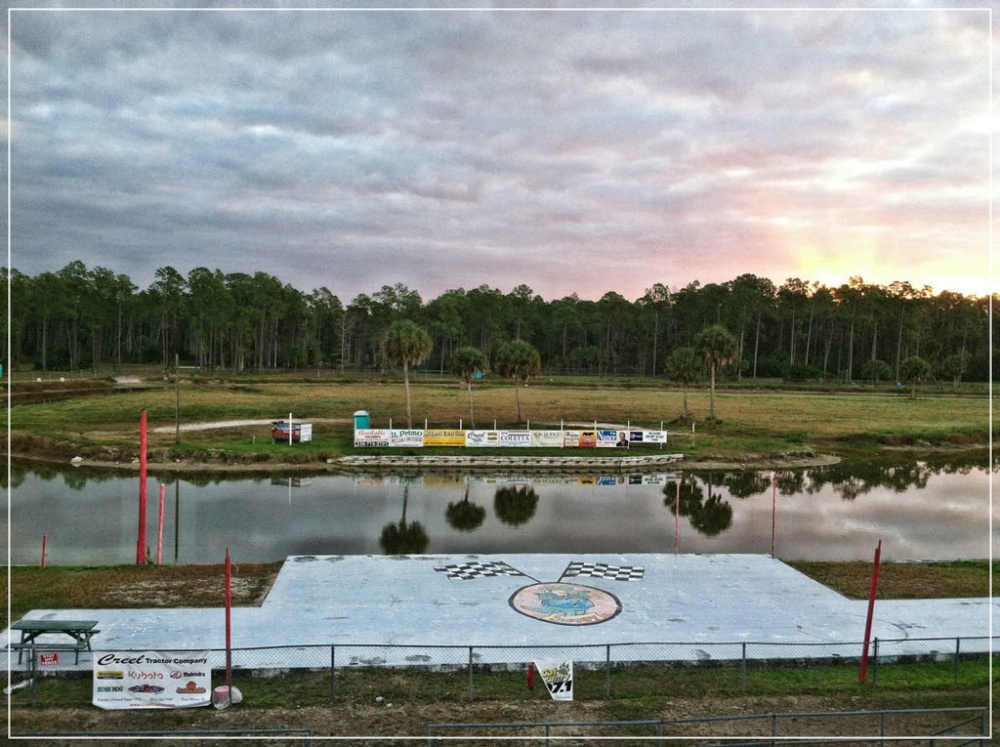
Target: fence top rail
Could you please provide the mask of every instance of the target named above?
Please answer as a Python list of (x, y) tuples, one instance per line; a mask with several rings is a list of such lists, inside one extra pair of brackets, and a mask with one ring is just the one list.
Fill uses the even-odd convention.
[[(685, 646), (718, 647), (765, 646), (787, 648), (807, 648), (843, 646), (863, 646), (863, 641), (717, 641), (626, 641), (585, 644), (479, 644), (359, 643), (336, 643), (284, 644), (280, 645), (231, 648), (232, 651), (263, 651), (277, 649), (313, 649), (348, 648), (451, 649), (533, 650), (548, 649), (599, 649), (648, 646), (667, 647)], [(955, 636), (951, 637), (923, 638), (876, 639), (880, 645), (946, 641), (999, 641), (1000, 636)], [(120, 652), (147, 651), (149, 647), (126, 649), (113, 649)], [(171, 647), (163, 651), (182, 651), (189, 650)], [(212, 652), (226, 651), (222, 648), (206, 649)], [(44, 648), (41, 643), (37, 648)], [(101, 652), (107, 649), (96, 649)]]

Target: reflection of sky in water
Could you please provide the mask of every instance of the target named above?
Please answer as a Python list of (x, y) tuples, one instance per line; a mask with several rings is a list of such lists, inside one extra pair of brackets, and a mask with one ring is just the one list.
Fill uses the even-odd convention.
[[(674, 522), (675, 477), (659, 475), (660, 484), (637, 484), (639, 479), (577, 479), (541, 477), (529, 481), (538, 496), (533, 515), (517, 527), (500, 521), (494, 502), (496, 489), (508, 480), (479, 476), (427, 475), (420, 478), (307, 476), (295, 482), (265, 478), (220, 481), (202, 486), (183, 479), (165, 487), (163, 562), (219, 562), (228, 547), (243, 562), (281, 559), (292, 554), (383, 554), (379, 539), (386, 524), (400, 524), (406, 483), (406, 523), (419, 522), (429, 540), (421, 552), (432, 554), (573, 553), (673, 553), (676, 544), (681, 553), (771, 553), (773, 496), (768, 472), (748, 481), (746, 474), (697, 473), (684, 476), (686, 492), (680, 522)], [(938, 560), (988, 557), (990, 533), (990, 475), (981, 467), (954, 474), (906, 466), (898, 474), (851, 478), (842, 467), (834, 476), (808, 471), (782, 476), (774, 519), (776, 555), (785, 559), (870, 559), (880, 539), (885, 560)], [(46, 477), (18, 471), (14, 477), (10, 513), (10, 551), (13, 564), (38, 564), (43, 532), (48, 538), (49, 564), (134, 563), (138, 508), (138, 476), (88, 479), (72, 472)], [(481, 526), (461, 532), (447, 522), (448, 504), (462, 501), (468, 488), (468, 500), (486, 510)], [(151, 555), (156, 553), (159, 481), (148, 479), (147, 546)], [(842, 495), (861, 486), (862, 490), (849, 500)]]

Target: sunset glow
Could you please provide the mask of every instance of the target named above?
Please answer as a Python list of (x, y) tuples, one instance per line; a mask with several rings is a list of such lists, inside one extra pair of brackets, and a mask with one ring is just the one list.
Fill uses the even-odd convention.
[(123, 273), (145, 288), (160, 266), (267, 272), (303, 290), (324, 286), (346, 301), (389, 284), (402, 283), (430, 297), (452, 288), (528, 286), (544, 297), (598, 298), (612, 290), (634, 300), (653, 284), (723, 283), (748, 272), (780, 284), (793, 277), (835, 287), (853, 278), (983, 295), (992, 290), (989, 256), (990, 15), (987, 9), (774, 8), (750, 2), (741, 8), (538, 12), (480, 9), (457, 12), (170, 11), (158, 13), (49, 9), (10, 12), (11, 266), (30, 275), (57, 270), (75, 260)]

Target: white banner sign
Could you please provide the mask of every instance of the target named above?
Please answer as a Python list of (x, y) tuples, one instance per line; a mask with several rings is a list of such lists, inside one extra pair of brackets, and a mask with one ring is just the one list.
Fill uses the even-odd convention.
[(422, 447), (424, 444), (424, 434), (422, 430), (414, 429), (392, 429), (390, 433), (390, 444), (394, 447)]
[(354, 429), (354, 447), (386, 447), (390, 446), (390, 431), (387, 429)]
[(643, 443), (650, 443), (663, 444), (667, 443), (667, 431), (662, 431), (643, 430), (639, 431), (629, 431), (629, 440), (632, 444)]
[(501, 430), (499, 433), (499, 447), (531, 447), (531, 432), (527, 430), (511, 430), (507, 431)]
[(467, 430), (465, 433), (465, 443), (466, 447), (494, 447), (498, 446), (498, 432), (494, 430)]
[(541, 676), (553, 700), (560, 701), (573, 701), (573, 660), (566, 661), (550, 660), (548, 661), (537, 661), (533, 664)]
[(597, 431), (597, 448), (610, 447), (620, 447), (627, 448), (629, 445), (628, 432), (623, 430), (609, 430), (606, 429)]
[(562, 448), (564, 445), (564, 438), (563, 431), (559, 430), (530, 430), (531, 438), (531, 447)]
[(206, 706), (211, 703), (211, 669), (208, 662), (209, 652), (182, 652), (131, 651), (102, 653), (96, 656), (93, 671), (93, 705), (106, 709), (171, 708)]

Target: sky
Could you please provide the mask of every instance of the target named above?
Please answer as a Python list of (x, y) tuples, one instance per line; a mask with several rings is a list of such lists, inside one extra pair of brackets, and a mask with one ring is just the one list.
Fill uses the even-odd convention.
[(780, 285), (791, 277), (835, 287), (852, 278), (982, 295), (993, 291), (991, 252), (991, 15), (987, 3), (762, 3), (678, 3), (671, 9), (620, 5), (611, 10), (576, 10), (582, 3), (495, 7), (469, 3), (431, 11), (369, 2), (364, 7), (261, 4), (258, 9), (101, 2), (102, 10), (61, 9), (44, 1), (14, 0), (4, 22), (8, 85), (9, 266), (33, 276), (76, 261), (128, 275), (139, 288), (149, 287), (160, 267), (270, 274), (306, 293), (325, 286), (344, 302), (399, 282), (429, 300), (451, 289), (487, 286), (506, 292), (523, 283), (548, 301), (571, 295), (593, 300), (613, 291), (635, 301), (656, 283), (674, 289), (755, 274)]

